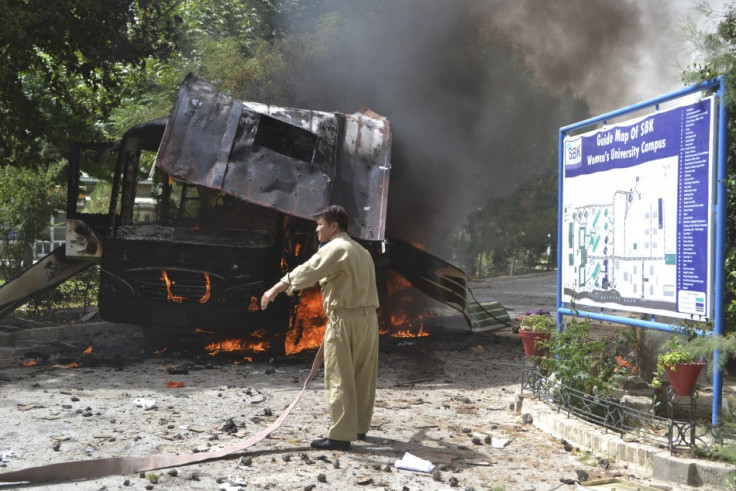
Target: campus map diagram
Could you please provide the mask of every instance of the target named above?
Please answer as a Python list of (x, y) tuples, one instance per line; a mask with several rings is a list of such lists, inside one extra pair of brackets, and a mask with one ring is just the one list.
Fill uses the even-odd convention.
[(609, 170), (601, 174), (585, 174), (566, 180), (563, 206), (562, 261), (563, 301), (591, 305), (624, 305), (631, 311), (674, 310), (677, 299), (677, 204), (678, 168), (677, 155), (622, 169)]
[(565, 137), (561, 150), (563, 165), (560, 223), (560, 273), (562, 303), (677, 317), (706, 321), (713, 317), (714, 259), (717, 230), (714, 226), (715, 140), (714, 95), (612, 125), (603, 125), (589, 132)]

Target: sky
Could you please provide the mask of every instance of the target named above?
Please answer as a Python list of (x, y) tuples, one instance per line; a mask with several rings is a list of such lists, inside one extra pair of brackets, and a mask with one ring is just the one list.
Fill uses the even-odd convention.
[(682, 88), (681, 73), (692, 61), (693, 46), (688, 42), (684, 27), (689, 22), (701, 29), (713, 31), (714, 22), (702, 14), (697, 5), (705, 4), (718, 13), (732, 0), (567, 0), (560, 2), (541, 2), (537, 0), (519, 0), (515, 2), (484, 2), (484, 10), (500, 29), (523, 49), (529, 62), (548, 85), (562, 89), (568, 86), (587, 100), (593, 114), (600, 114), (637, 103)]
[(680, 29), (685, 23), (692, 23), (700, 30), (711, 32), (715, 29), (717, 20), (707, 18), (697, 9), (697, 4), (703, 3), (716, 12), (722, 12), (733, 0), (714, 0), (698, 2), (691, 0), (676, 0), (671, 2), (672, 18), (678, 22), (672, 29), (667, 29), (658, 35), (661, 36), (660, 51), (654, 53), (643, 62), (644, 66), (655, 57), (659, 59), (662, 76), (656, 78), (652, 84), (643, 82), (634, 86), (632, 95), (639, 98), (631, 103), (652, 98), (659, 95), (677, 90), (683, 87), (683, 83), (680, 78), (682, 71), (692, 61), (693, 47), (688, 43)]

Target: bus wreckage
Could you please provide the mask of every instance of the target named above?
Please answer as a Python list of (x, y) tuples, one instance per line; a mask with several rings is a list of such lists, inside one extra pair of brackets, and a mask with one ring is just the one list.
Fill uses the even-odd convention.
[[(256, 299), (288, 270), (309, 258), (317, 246), (312, 213), (329, 203), (343, 205), (350, 217), (349, 233), (372, 253), (376, 264), (384, 320), (391, 318), (387, 284), (396, 273), (426, 295), (460, 311), (472, 328), (465, 275), (460, 269), (401, 240), (385, 236), (392, 135), (389, 120), (365, 109), (351, 115), (280, 107), (232, 99), (191, 73), (182, 83), (169, 118), (147, 122), (129, 129), (118, 142), (74, 145), (69, 159), (66, 243), (0, 289), (0, 316), (8, 313), (41, 291), (67, 280), (94, 263), (100, 263), (99, 314), (106, 321), (227, 333), (264, 331), (283, 334), (292, 324), (297, 301), (281, 295), (273, 307), (261, 312)], [(109, 207), (93, 210), (87, 205), (93, 174), (98, 195), (107, 196)], [(86, 164), (96, 167), (95, 173), (83, 171)]]

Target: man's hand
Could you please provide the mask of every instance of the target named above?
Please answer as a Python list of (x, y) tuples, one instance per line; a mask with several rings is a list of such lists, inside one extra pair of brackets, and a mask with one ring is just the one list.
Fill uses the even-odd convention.
[(263, 295), (261, 299), (261, 309), (266, 310), (269, 304), (274, 301), (278, 294), (286, 290), (290, 286), (286, 283), (280, 281), (277, 283), (267, 291)]

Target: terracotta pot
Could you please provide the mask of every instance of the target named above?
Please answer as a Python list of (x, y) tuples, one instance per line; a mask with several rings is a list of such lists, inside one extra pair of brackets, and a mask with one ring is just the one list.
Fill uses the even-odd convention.
[(519, 334), (521, 338), (523, 345), (526, 357), (543, 356), (546, 354), (545, 348), (537, 347), (537, 343), (542, 343), (550, 339), (550, 333), (546, 332), (538, 332), (519, 330)]
[(707, 363), (699, 362), (693, 363), (676, 363), (673, 371), (670, 367), (664, 367), (675, 394), (679, 396), (689, 396), (700, 374)]

